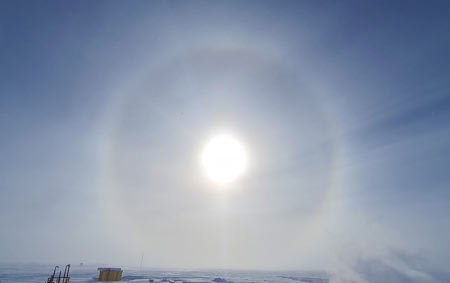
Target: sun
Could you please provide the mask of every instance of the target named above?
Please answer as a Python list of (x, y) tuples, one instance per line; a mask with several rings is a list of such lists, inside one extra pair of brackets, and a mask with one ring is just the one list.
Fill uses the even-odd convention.
[(243, 147), (234, 137), (227, 135), (222, 135), (212, 138), (206, 145), (202, 154), (202, 163), (208, 177), (213, 181), (219, 184), (227, 184), (237, 179), (243, 173), (246, 168), (247, 162), (247, 157)]

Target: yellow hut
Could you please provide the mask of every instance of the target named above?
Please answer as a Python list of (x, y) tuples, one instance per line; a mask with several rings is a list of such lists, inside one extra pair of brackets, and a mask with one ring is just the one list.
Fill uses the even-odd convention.
[(108, 282), (121, 281), (122, 279), (122, 272), (123, 272), (121, 268), (98, 268), (99, 272), (99, 277), (98, 281)]

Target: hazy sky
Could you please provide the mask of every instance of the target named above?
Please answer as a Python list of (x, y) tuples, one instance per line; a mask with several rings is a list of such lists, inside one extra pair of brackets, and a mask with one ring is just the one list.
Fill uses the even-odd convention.
[[(116, 265), (138, 265), (144, 252), (143, 266), (157, 268), (327, 269), (356, 279), (369, 263), (377, 262), (397, 275), (420, 280), (431, 280), (431, 271), (447, 270), (450, 254), (450, 112), (450, 1), (296, 1), (292, 2), (276, 1), (106, 1), (1, 1), (0, 12), (0, 262), (101, 263)], [(223, 132), (234, 136), (244, 145), (250, 162), (244, 175), (223, 191), (206, 178), (198, 158), (207, 140)]]

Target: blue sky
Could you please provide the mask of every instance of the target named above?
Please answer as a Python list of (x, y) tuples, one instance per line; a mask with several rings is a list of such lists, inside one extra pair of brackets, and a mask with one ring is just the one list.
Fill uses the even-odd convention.
[[(54, 1), (5, 1), (0, 4), (0, 226), (0, 262), (34, 262), (77, 261), (137, 265), (143, 251), (147, 267), (288, 269), (307, 268), (337, 270), (349, 276), (360, 276), (361, 264), (378, 261), (414, 280), (428, 275), (430, 270), (446, 270), (450, 252), (444, 244), (449, 237), (450, 85), (450, 4), (445, 1), (379, 1), (372, 3), (356, 1), (275, 2), (259, 1), (136, 1), (130, 2), (108, 1), (61, 3)], [(249, 151), (249, 171), (225, 194), (204, 179), (196, 158), (208, 139), (223, 131), (238, 137)], [(426, 261), (420, 271), (403, 259)]]

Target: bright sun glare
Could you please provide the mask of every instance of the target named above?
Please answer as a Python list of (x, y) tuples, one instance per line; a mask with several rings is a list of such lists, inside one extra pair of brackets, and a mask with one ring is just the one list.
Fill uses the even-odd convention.
[(221, 184), (229, 183), (233, 181), (242, 174), (246, 167), (247, 159), (243, 146), (238, 141), (232, 137), (227, 135), (222, 135), (215, 137), (206, 144), (202, 156), (202, 162), (207, 175), (211, 179), (215, 182)]

